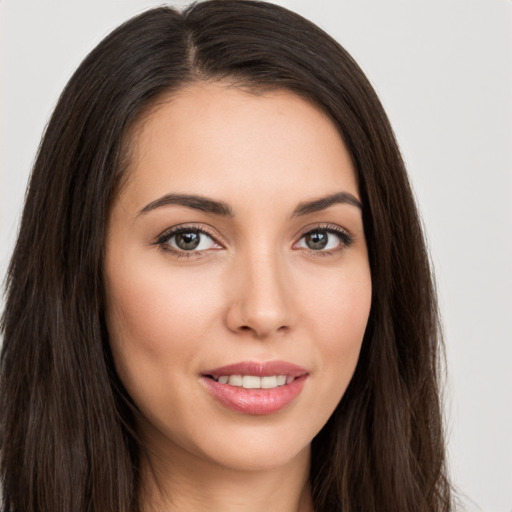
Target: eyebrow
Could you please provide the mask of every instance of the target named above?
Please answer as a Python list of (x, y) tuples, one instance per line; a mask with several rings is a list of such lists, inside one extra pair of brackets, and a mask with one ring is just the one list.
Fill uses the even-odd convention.
[(363, 205), (355, 196), (347, 192), (340, 192), (328, 196), (301, 203), (296, 207), (292, 214), (292, 217), (302, 216), (324, 210), (335, 204), (349, 204), (363, 210)]
[[(158, 208), (170, 205), (178, 205), (205, 212), (228, 217), (233, 217), (233, 213), (231, 208), (227, 203), (211, 199), (197, 195), (169, 193), (153, 201), (140, 210), (137, 216), (147, 213)], [(291, 218), (301, 216), (320, 211), (326, 209), (335, 204), (349, 204), (362, 210), (364, 205), (353, 195), (347, 192), (340, 192), (328, 196), (301, 203), (294, 209)]]
[(140, 210), (137, 216), (147, 213), (158, 208), (170, 205), (180, 205), (197, 210), (222, 216), (227, 216), (232, 217), (233, 215), (232, 211), (229, 205), (221, 201), (218, 201), (196, 195), (169, 193), (153, 201)]

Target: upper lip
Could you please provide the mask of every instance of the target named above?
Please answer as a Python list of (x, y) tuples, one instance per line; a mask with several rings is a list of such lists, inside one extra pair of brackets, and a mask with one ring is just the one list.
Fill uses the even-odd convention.
[(202, 372), (203, 375), (209, 375), (215, 377), (234, 375), (249, 375), (262, 377), (276, 375), (283, 375), (295, 377), (299, 377), (308, 373), (305, 368), (289, 362), (277, 361), (260, 362), (254, 361), (247, 361), (230, 364)]

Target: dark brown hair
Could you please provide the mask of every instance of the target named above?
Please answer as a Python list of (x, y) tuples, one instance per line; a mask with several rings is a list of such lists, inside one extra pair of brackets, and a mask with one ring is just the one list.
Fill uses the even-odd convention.
[(332, 117), (350, 153), (358, 176), (371, 269), (373, 294), (369, 321), (355, 374), (340, 404), (312, 444), (311, 484), (316, 511), (373, 512), (438, 512), (451, 510), (450, 488), (445, 475), (444, 446), (439, 397), (439, 332), (435, 295), (422, 230), (401, 156), (383, 108), (360, 68), (337, 42), (304, 18), (276, 5), (253, 1), (215, 0), (193, 5), (181, 13), (167, 7), (150, 10), (130, 20), (111, 33), (87, 57), (65, 87), (46, 130), (30, 180), (19, 235), (7, 276), (6, 305), (2, 318), (0, 464), (4, 512), (137, 512), (139, 442), (136, 436), (133, 407), (114, 370), (104, 321), (102, 263), (105, 225), (113, 195), (126, 166), (129, 129), (156, 98), (198, 80), (228, 80), (254, 91), (285, 89), (313, 102)]

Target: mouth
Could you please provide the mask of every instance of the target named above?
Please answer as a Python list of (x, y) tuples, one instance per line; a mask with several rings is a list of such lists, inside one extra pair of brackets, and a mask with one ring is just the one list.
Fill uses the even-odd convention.
[(223, 375), (219, 376), (207, 375), (205, 376), (221, 384), (226, 384), (237, 387), (242, 387), (245, 389), (272, 389), (292, 383), (296, 377), (284, 375), (277, 375), (261, 376), (233, 374), (234, 375)]
[(282, 410), (292, 403), (299, 395), (309, 374), (305, 369), (293, 364), (281, 361), (274, 361), (265, 363), (251, 362), (245, 362), (229, 365), (204, 372), (201, 376), (201, 381), (212, 396), (222, 405), (230, 409), (243, 414), (260, 415), (272, 414)]

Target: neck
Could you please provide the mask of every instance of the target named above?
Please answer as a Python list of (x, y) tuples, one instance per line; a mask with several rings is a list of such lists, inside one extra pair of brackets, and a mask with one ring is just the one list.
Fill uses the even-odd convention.
[(266, 468), (250, 469), (231, 468), (194, 456), (179, 449), (173, 450), (172, 457), (151, 453), (142, 458), (142, 481), (140, 498), (142, 512), (159, 512), (219, 510), (226, 512), (267, 512), (272, 509), (282, 512), (313, 512), (309, 481), (310, 451), (308, 447), (283, 466)]

